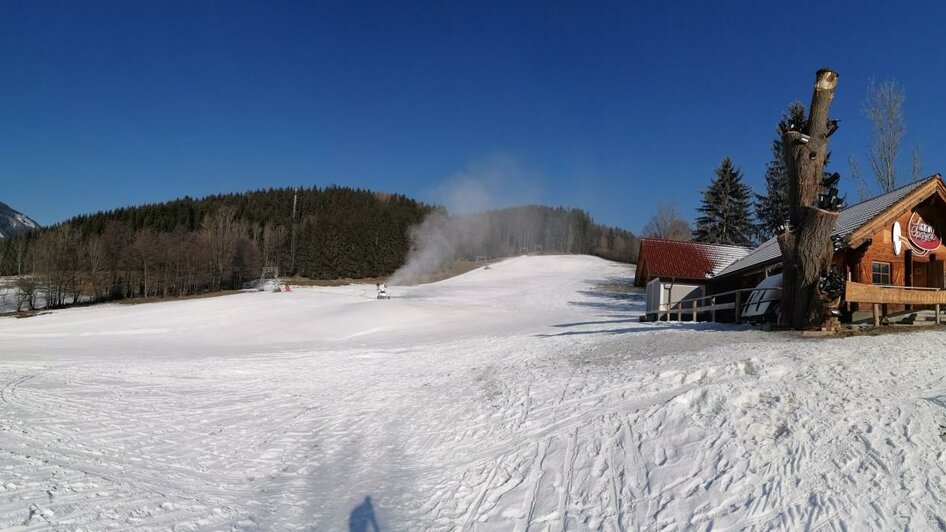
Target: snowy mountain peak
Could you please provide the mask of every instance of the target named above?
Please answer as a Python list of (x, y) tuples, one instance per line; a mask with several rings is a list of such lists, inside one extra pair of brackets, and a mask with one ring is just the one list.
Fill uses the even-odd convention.
[(16, 234), (41, 227), (36, 222), (25, 215), (0, 202), (0, 239), (8, 238)]

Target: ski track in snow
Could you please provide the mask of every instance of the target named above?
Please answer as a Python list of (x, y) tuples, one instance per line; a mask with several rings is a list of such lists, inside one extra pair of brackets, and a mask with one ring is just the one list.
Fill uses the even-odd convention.
[(254, 293), (211, 299), (132, 306), (113, 305), (61, 311), (25, 320), (0, 319), (0, 528), (23, 530), (223, 530), (339, 530), (347, 528), (349, 515), (369, 495), (381, 530), (787, 530), (946, 529), (946, 445), (939, 433), (946, 422), (946, 335), (939, 331), (816, 341), (728, 326), (637, 323), (643, 294), (628, 288), (633, 269), (590, 257), (522, 257), (434, 285), (393, 289), (395, 300), (370, 301), (364, 287), (297, 289), (287, 294)]

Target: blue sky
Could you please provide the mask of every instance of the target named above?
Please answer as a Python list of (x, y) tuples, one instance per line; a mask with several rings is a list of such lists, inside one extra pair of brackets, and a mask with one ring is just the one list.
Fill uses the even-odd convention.
[(639, 231), (659, 202), (675, 201), (689, 219), (722, 156), (731, 155), (751, 186), (760, 192), (776, 121), (792, 99), (808, 102), (815, 70), (828, 65), (841, 74), (832, 114), (842, 127), (832, 138), (833, 166), (850, 186), (847, 156), (858, 153), (864, 173), (869, 128), (860, 111), (869, 78), (895, 78), (905, 87), (908, 134), (900, 166), (907, 179), (912, 145), (922, 146), (924, 173), (943, 171), (944, 59), (942, 28), (946, 5), (939, 3), (794, 2), (789, 4), (764, 2), (204, 2), (100, 1), (0, 2), (0, 199), (47, 225), (79, 213), (180, 197), (280, 186), (337, 184), (403, 193), (427, 201), (451, 201), (476, 182), (476, 207), (538, 202), (586, 208), (598, 221)]

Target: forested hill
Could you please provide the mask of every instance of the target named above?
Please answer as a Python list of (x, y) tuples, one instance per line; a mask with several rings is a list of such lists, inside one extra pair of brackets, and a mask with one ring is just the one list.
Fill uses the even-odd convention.
[[(49, 295), (51, 306), (71, 303), (75, 298), (88, 300), (177, 295), (242, 286), (248, 280), (259, 277), (262, 266), (277, 266), (281, 275), (297, 275), (317, 279), (384, 277), (403, 265), (410, 250), (420, 244), (415, 227), (432, 218), (446, 219), (446, 210), (399, 195), (339, 187), (320, 188), (273, 189), (136, 206), (79, 216), (57, 225), (0, 243), (0, 274), (28, 276), (42, 285), (36, 290)], [(631, 232), (596, 225), (586, 212), (575, 209), (526, 206), (449, 219), (455, 228), (477, 226), (480, 236), (473, 241), (458, 233), (454, 258), (501, 257), (528, 251), (586, 253), (629, 262), (636, 260), (637, 240)]]
[[(162, 232), (199, 230), (206, 218), (226, 208), (234, 218), (252, 224), (290, 227), (293, 221), (293, 206), (295, 201), (297, 222), (318, 214), (349, 219), (370, 213), (381, 215), (407, 215), (409, 223), (416, 223), (434, 208), (398, 194), (381, 193), (358, 189), (332, 186), (325, 188), (279, 188), (208, 196), (200, 199), (184, 198), (166, 202), (127, 207), (78, 216), (65, 221), (84, 235), (102, 233), (108, 221), (117, 221), (130, 231), (146, 229)], [(391, 222), (388, 218), (381, 222)]]
[(152, 240), (161, 234), (189, 234), (207, 245), (220, 241), (239, 262), (230, 269), (240, 269), (239, 278), (258, 277), (261, 265), (278, 266), (282, 274), (296, 273), (313, 278), (355, 278), (381, 276), (394, 270), (402, 263), (409, 245), (408, 228), (422, 221), (435, 208), (400, 195), (340, 187), (326, 188), (274, 189), (210, 196), (200, 199), (185, 198), (163, 203), (129, 207), (72, 218), (64, 223), (77, 231), (83, 239), (100, 235), (109, 241), (119, 237)]
[(460, 257), (472, 259), (476, 256), (505, 257), (522, 253), (571, 253), (595, 255), (620, 262), (636, 262), (639, 244), (637, 236), (630, 232), (619, 228), (606, 227), (596, 223), (587, 212), (579, 209), (554, 208), (540, 205), (529, 205), (488, 211), (454, 218), (459, 234), (455, 238)]

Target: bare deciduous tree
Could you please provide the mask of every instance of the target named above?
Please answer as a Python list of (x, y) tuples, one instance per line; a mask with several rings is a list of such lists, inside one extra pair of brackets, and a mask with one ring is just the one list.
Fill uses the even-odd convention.
[(45, 299), (45, 308), (56, 308), (66, 306), (68, 297), (72, 297), (72, 305), (78, 301), (79, 293), (79, 283), (77, 275), (78, 257), (76, 244), (78, 237), (74, 229), (68, 225), (60, 225), (40, 235), (37, 240), (34, 255), (38, 265), (34, 270), (41, 294)]
[(643, 228), (643, 236), (669, 239), (674, 240), (692, 240), (692, 231), (689, 224), (679, 213), (675, 204), (671, 203), (662, 203), (658, 205), (656, 212)]
[(903, 104), (905, 100), (905, 92), (902, 86), (894, 80), (886, 80), (878, 84), (872, 79), (869, 83), (864, 106), (864, 115), (872, 124), (872, 135), (868, 155), (868, 159), (878, 184), (884, 193), (896, 188), (896, 174), (895, 163), (903, 139), (906, 133), (906, 128), (903, 117)]
[(912, 181), (915, 182), (923, 179), (922, 170), (922, 155), (920, 145), (914, 145), (911, 155), (911, 165)]
[(269, 266), (275, 266), (280, 264), (279, 250), (282, 248), (287, 236), (287, 231), (285, 227), (281, 225), (266, 224), (262, 229), (261, 242), (261, 259), (263, 264)]
[(871, 197), (869, 187), (860, 170), (858, 161), (855, 155), (852, 154), (849, 159), (849, 162), (852, 181), (856, 184), (858, 191), (859, 201), (865, 201)]
[(92, 235), (85, 243), (85, 255), (86, 265), (89, 275), (89, 280), (91, 287), (93, 300), (98, 301), (100, 297), (100, 285), (99, 278), (104, 260), (104, 249), (100, 235)]
[(28, 249), (27, 242), (25, 237), (20, 236), (14, 238), (12, 241), (13, 252), (16, 265), (16, 275), (19, 276), (23, 275), (23, 269), (25, 265), (26, 255)]
[(17, 313), (21, 311), (26, 307), (29, 310), (34, 310), (36, 307), (36, 296), (39, 287), (33, 276), (29, 275), (24, 276), (20, 275), (15, 282), (16, 306)]
[(220, 290), (222, 282), (231, 273), (230, 269), (239, 231), (234, 210), (229, 207), (222, 207), (212, 215), (205, 217), (201, 233), (207, 244), (209, 259), (208, 263), (212, 291)]

